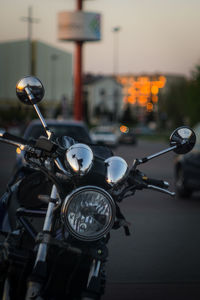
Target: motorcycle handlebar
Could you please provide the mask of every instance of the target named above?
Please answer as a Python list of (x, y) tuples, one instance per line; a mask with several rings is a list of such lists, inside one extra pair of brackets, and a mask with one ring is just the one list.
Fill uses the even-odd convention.
[(169, 186), (169, 183), (165, 181), (151, 178), (148, 177), (140, 171), (139, 170), (135, 170), (135, 171), (130, 173), (129, 180), (129, 184), (130, 186), (134, 186), (134, 188), (139, 190), (143, 189), (147, 189), (149, 188), (157, 190), (168, 193), (171, 193), (167, 191), (167, 190)]
[(1, 129), (0, 134), (0, 141), (7, 143), (8, 143), (15, 146), (20, 146), (18, 147), (29, 145), (28, 141), (22, 138), (11, 134), (5, 131), (2, 131)]
[(45, 151), (51, 153), (56, 147), (56, 145), (46, 138), (41, 136), (36, 141), (34, 140), (27, 141), (27, 140), (17, 136), (11, 134), (5, 131), (0, 130), (0, 141), (25, 149), (27, 151), (32, 153), (33, 152), (39, 150)]
[(148, 185), (152, 185), (157, 186), (161, 188), (167, 188), (169, 187), (169, 183), (165, 181), (161, 180), (159, 180), (151, 178), (143, 178)]
[[(44, 154), (48, 156), (53, 156), (58, 146), (50, 140), (44, 137), (40, 137), (35, 141), (28, 141), (20, 137), (11, 134), (3, 130), (0, 130), (0, 141), (22, 148), (23, 148), (34, 156), (40, 157)], [(129, 183), (135, 185), (135, 189), (139, 189), (148, 188), (157, 190), (174, 195), (174, 193), (171, 193), (166, 190), (169, 186), (168, 182), (151, 178), (149, 178), (142, 173), (138, 170), (136, 172), (134, 171), (129, 178)], [(61, 170), (65, 173), (63, 174), (69, 175), (68, 173), (62, 165), (58, 157), (56, 158), (54, 155), (55, 162), (59, 168)]]
[(24, 139), (22, 138), (11, 134), (7, 132), (5, 132), (3, 136), (4, 139), (9, 140), (22, 145), (26, 145), (29, 143)]

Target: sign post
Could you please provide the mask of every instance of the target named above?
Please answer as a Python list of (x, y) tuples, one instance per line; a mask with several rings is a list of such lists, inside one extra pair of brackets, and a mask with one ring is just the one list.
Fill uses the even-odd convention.
[(58, 36), (59, 40), (70, 41), (75, 42), (76, 46), (75, 55), (74, 78), (74, 120), (81, 120), (83, 116), (82, 85), (82, 64), (83, 66), (82, 57), (83, 43), (87, 41), (100, 41), (100, 15), (96, 13), (87, 12), (83, 12), (82, 1), (84, 0), (77, 0), (77, 10), (74, 12), (60, 12), (58, 16)]

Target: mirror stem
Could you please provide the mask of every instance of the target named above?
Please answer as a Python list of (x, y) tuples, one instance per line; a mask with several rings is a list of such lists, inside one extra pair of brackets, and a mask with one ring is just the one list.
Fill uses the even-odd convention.
[(177, 148), (177, 145), (170, 147), (159, 152), (154, 154), (141, 159), (139, 161), (140, 165), (142, 163), (144, 163), (148, 161), (161, 155), (171, 151)]
[(25, 86), (25, 91), (31, 103), (33, 104), (34, 97), (32, 93), (31, 92), (31, 91), (28, 86), (26, 88)]
[(43, 117), (37, 105), (38, 104), (33, 104), (33, 106), (43, 126), (48, 137), (48, 139), (50, 139), (52, 135), (52, 133), (49, 129), (44, 118)]
[(25, 88), (25, 92), (26, 92), (28, 97), (36, 112), (43, 126), (48, 137), (48, 139), (51, 139), (52, 135), (52, 133), (49, 129), (47, 125), (45, 120), (42, 115), (37, 104), (34, 104), (34, 96), (28, 86), (26, 87)]

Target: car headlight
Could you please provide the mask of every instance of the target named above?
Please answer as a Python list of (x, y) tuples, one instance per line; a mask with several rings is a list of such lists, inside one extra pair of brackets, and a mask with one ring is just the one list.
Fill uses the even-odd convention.
[(112, 227), (114, 222), (115, 214), (115, 209), (116, 209), (114, 201), (110, 195), (104, 190), (100, 188), (91, 186), (85, 186), (77, 189), (67, 196), (62, 206), (61, 213), (61, 218), (68, 230), (72, 235), (78, 239), (86, 241), (94, 241), (99, 239), (103, 237)]

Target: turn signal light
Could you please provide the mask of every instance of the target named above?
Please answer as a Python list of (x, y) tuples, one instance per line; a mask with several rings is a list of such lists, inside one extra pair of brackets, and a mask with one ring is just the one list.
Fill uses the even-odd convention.
[(21, 153), (21, 150), (18, 146), (16, 149), (16, 153), (19, 154)]

